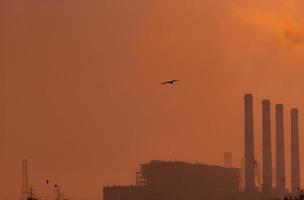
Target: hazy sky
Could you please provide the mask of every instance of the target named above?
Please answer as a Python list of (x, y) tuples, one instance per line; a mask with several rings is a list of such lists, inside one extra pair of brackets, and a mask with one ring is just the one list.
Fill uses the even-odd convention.
[[(290, 166), (289, 159), (289, 110), (293, 107), (299, 107), (301, 149), (303, 145), (304, 75), (304, 0), (152, 0), (0, 0), (0, 106), (0, 178), (0, 198), (9, 197), (16, 199), (21, 186), (21, 159), (29, 158), (30, 183), (34, 185), (36, 192), (44, 197), (51, 194), (51, 189), (43, 182), (47, 179), (62, 186), (68, 197), (84, 200), (97, 199), (103, 185), (135, 183), (135, 173), (141, 163), (152, 159), (179, 160), (212, 164), (222, 164), (224, 151), (232, 151), (234, 166), (239, 167), (243, 153), (243, 96), (247, 91), (254, 94), (256, 153), (257, 160), (261, 158), (261, 103), (263, 98), (269, 98), (272, 103), (272, 115), (275, 103), (284, 103), (285, 114), (287, 170)], [(175, 86), (161, 86), (161, 82), (168, 79), (181, 79)], [(302, 183), (304, 183), (304, 154), (302, 154)]]

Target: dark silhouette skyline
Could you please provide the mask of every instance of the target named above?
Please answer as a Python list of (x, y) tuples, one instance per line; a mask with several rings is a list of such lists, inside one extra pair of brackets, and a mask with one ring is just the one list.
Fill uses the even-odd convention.
[(195, 164), (179, 161), (165, 161), (153, 160), (148, 163), (144, 163), (140, 165), (140, 170), (136, 173), (136, 177), (141, 180), (136, 180), (137, 185), (114, 186), (110, 187), (108, 186), (103, 188), (104, 200), (130, 200), (153, 199), (176, 200), (174, 199), (185, 200), (192, 200), (207, 199), (212, 200), (227, 199), (233, 199), (237, 197), (239, 189), (240, 170), (232, 167), (228, 168), (220, 166), (214, 166), (196, 163)]
[[(223, 0), (204, 1), (198, 0), (94, 0), (90, 1), (76, 0), (55, 1), (27, 0), (0, 0), (0, 164), (0, 199), (18, 199), (21, 183), (20, 161), (26, 158), (30, 161), (29, 179), (43, 197), (51, 192), (52, 185), (45, 184), (46, 177), (57, 182), (71, 198), (75, 197), (79, 200), (96, 200), (103, 185), (119, 183), (127, 185), (134, 180), (133, 172), (137, 170), (138, 164), (154, 159), (165, 160), (178, 160), (223, 165), (223, 152), (232, 152), (235, 167), (240, 167), (244, 147), (243, 120), (243, 95), (250, 92), (254, 95), (255, 155), (257, 161), (262, 161), (262, 129), (260, 104), (264, 98), (272, 99), (271, 110), (275, 103), (284, 103), (285, 141), (286, 187), (290, 189), (291, 171), (290, 125), (289, 110), (296, 106), (303, 112), (304, 108), (303, 80), (304, 68), (303, 44), (301, 40), (293, 41), (301, 35), (304, 4), (302, 0), (229, 1)], [(182, 80), (174, 87), (160, 84), (169, 77)], [(304, 127), (302, 116), (299, 111), (299, 128)], [(299, 132), (299, 146), (302, 153), (303, 138)], [(301, 179), (304, 180), (304, 173), (300, 173)], [(271, 121), (275, 121), (273, 113)]]

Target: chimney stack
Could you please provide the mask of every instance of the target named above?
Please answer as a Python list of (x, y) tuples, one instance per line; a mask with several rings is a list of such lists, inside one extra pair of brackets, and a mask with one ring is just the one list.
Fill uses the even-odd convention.
[(263, 100), (262, 103), (262, 125), (263, 153), (263, 191), (265, 195), (270, 195), (270, 194), (272, 187), (272, 165), (271, 144), (271, 130), (270, 109), (270, 101), (268, 100)]
[(291, 109), (291, 192), (293, 193), (297, 193), (300, 187), (300, 169), (299, 150), (299, 141), (298, 122), (298, 111), (296, 108), (292, 108), (294, 109)]
[(244, 127), (245, 148), (245, 191), (247, 192), (251, 192), (255, 191), (255, 183), (254, 162), (254, 145), (253, 124), (253, 98), (251, 94), (246, 94), (244, 98), (245, 102), (244, 107), (245, 112), (243, 113), (245, 114)]
[(283, 105), (281, 104), (277, 104), (275, 108), (276, 112), (276, 186), (279, 193), (282, 194), (285, 192), (286, 188), (285, 168), (285, 158), (284, 139), (284, 126), (283, 109)]

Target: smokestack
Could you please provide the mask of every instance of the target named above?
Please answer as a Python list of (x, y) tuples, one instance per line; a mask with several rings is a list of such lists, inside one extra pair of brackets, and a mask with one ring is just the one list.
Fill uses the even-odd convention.
[(232, 156), (231, 152), (225, 152), (224, 155), (224, 167), (229, 168), (233, 167), (232, 166)]
[(286, 186), (285, 169), (285, 159), (284, 140), (284, 126), (283, 109), (283, 105), (281, 104), (277, 104), (275, 110), (276, 108), (276, 186), (279, 193), (283, 194), (285, 191)]
[(263, 100), (262, 103), (262, 131), (263, 137), (262, 135), (263, 141), (263, 192), (268, 195), (271, 191), (272, 187), (272, 166), (271, 145), (271, 131), (270, 110), (270, 101), (268, 100)]
[(291, 110), (291, 192), (293, 193), (297, 193), (299, 188), (300, 188), (300, 170), (299, 151), (299, 142), (298, 123), (298, 110), (294, 108), (292, 109)]
[(253, 125), (253, 98), (251, 94), (246, 94), (244, 98), (245, 102), (244, 108), (245, 108), (244, 132), (245, 144), (245, 191), (247, 192), (251, 192), (255, 190), (255, 184), (254, 163), (254, 146)]

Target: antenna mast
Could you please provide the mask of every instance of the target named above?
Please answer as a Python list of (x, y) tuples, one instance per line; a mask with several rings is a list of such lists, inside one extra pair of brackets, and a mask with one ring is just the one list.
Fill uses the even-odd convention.
[(27, 200), (29, 196), (29, 192), (28, 179), (28, 163), (27, 159), (26, 159), (22, 161), (22, 181), (21, 196), (21, 200)]

